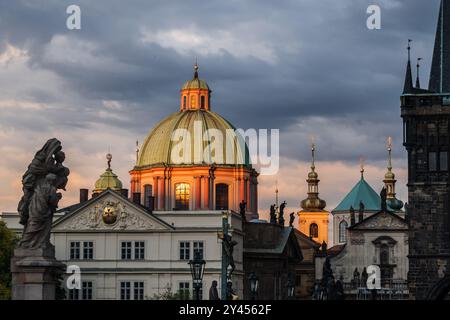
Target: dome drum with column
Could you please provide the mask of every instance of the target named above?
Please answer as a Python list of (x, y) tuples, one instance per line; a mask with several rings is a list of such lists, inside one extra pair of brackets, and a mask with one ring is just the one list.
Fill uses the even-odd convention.
[(144, 141), (138, 154), (136, 165), (130, 172), (131, 178), (131, 193), (141, 193), (144, 197), (144, 202), (147, 196), (154, 197), (155, 209), (160, 211), (183, 210), (230, 210), (239, 211), (239, 204), (243, 200), (247, 203), (246, 210), (249, 219), (257, 217), (257, 180), (258, 174), (249, 161), (249, 154), (247, 146), (238, 134), (232, 124), (218, 114), (210, 110), (210, 96), (211, 90), (206, 82), (198, 78), (198, 68), (196, 64), (194, 78), (186, 82), (181, 89), (181, 100), (180, 111), (172, 114), (157, 124)]

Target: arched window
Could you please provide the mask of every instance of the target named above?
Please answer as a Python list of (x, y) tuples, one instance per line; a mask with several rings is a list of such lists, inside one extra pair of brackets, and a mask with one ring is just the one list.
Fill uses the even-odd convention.
[(312, 238), (318, 238), (319, 233), (319, 229), (317, 224), (316, 223), (312, 223), (310, 226), (309, 231), (311, 239)]
[(205, 96), (202, 95), (201, 98), (201, 109), (204, 109), (205, 107)]
[(185, 183), (179, 183), (181, 184), (176, 184), (175, 189), (175, 208), (178, 210), (189, 210), (190, 190), (190, 185)]
[(216, 185), (216, 210), (228, 210), (228, 185), (226, 184), (221, 183)]
[(187, 102), (187, 97), (185, 96), (183, 96), (183, 107), (185, 110)]
[(380, 246), (380, 265), (389, 265), (389, 249), (388, 245), (384, 244)]
[(345, 243), (346, 241), (346, 230), (348, 226), (347, 222), (345, 221), (341, 221), (339, 225), (339, 242), (341, 243)]
[(196, 95), (192, 95), (191, 98), (190, 104), (190, 108), (196, 108), (197, 103), (196, 102), (197, 97)]
[(150, 206), (150, 198), (152, 195), (152, 185), (148, 184), (147, 184), (145, 185), (144, 186), (144, 200), (143, 202), (145, 207), (149, 208)]

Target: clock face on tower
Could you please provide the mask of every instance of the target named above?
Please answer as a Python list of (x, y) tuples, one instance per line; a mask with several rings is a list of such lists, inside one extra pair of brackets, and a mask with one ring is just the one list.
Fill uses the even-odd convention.
[(113, 224), (117, 221), (117, 217), (116, 210), (114, 207), (110, 206), (106, 206), (103, 211), (102, 218), (103, 222), (106, 224)]

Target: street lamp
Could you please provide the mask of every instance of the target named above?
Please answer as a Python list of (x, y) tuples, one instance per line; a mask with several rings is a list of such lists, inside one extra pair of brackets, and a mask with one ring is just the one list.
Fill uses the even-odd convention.
[(289, 300), (294, 298), (295, 292), (295, 283), (292, 277), (293, 276), (289, 276), (288, 278), (287, 285), (287, 295)]
[(195, 300), (200, 300), (200, 290), (202, 287), (202, 281), (203, 277), (204, 269), (206, 262), (201, 258), (200, 253), (201, 252), (195, 251), (194, 258), (194, 260), (190, 260), (188, 263), (190, 267), (192, 277), (193, 281), (193, 287), (195, 291)]
[(251, 300), (256, 300), (257, 292), (258, 288), (259, 280), (255, 273), (253, 272), (251, 272), (248, 278), (250, 284)]

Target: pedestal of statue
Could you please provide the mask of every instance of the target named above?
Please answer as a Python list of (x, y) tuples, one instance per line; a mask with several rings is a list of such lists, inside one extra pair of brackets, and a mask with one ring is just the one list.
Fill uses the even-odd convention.
[(12, 283), (12, 300), (54, 300), (56, 290), (59, 280), (59, 276), (64, 273), (65, 265), (55, 259), (55, 251), (53, 247), (35, 249), (15, 248), (14, 255), (11, 261)]

